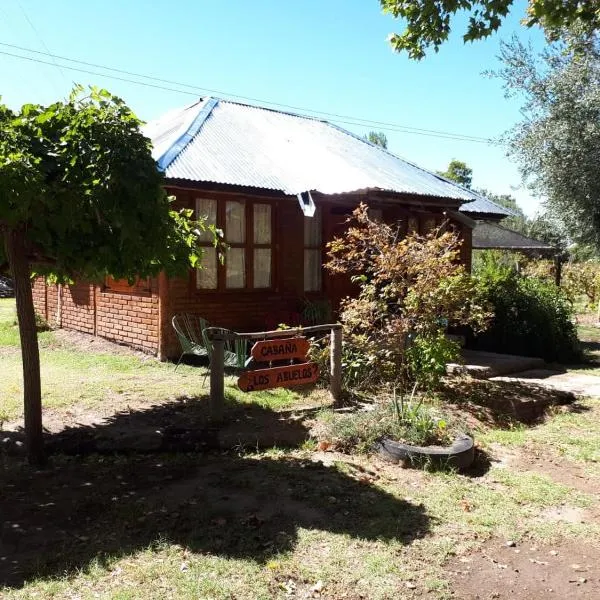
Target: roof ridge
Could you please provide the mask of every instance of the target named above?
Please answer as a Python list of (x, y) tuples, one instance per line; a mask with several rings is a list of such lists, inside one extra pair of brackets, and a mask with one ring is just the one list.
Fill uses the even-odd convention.
[(220, 99), (208, 96), (204, 98), (201, 98), (199, 104), (203, 103), (200, 109), (185, 132), (168, 148), (158, 160), (158, 166), (161, 171), (165, 171), (168, 167), (194, 138), (199, 131), (206, 120), (210, 115), (215, 106), (219, 103)]

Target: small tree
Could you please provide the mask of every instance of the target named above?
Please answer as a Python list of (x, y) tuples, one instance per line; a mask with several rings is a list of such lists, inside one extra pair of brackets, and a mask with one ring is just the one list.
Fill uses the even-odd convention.
[(384, 132), (370, 131), (368, 134), (364, 136), (364, 139), (368, 141), (385, 149), (387, 149), (388, 145), (387, 137)]
[(344, 236), (330, 242), (327, 268), (333, 272), (349, 275), (359, 286), (358, 297), (344, 299), (341, 309), (341, 317), (347, 342), (370, 358), (369, 369), (379, 371), (382, 378), (403, 385), (414, 379), (427, 386), (436, 383), (445, 370), (446, 361), (456, 357), (458, 348), (447, 340), (444, 334), (448, 323), (468, 325), (479, 331), (483, 328), (490, 316), (471, 278), (459, 261), (460, 240), (456, 234), (442, 227), (424, 235), (411, 233), (402, 239), (400, 228), (370, 220), (366, 205), (362, 204), (354, 211), (351, 225)]
[(449, 164), (447, 170), (443, 172), (438, 172), (439, 175), (456, 182), (465, 187), (470, 189), (472, 182), (472, 170), (465, 162), (454, 159)]
[(163, 180), (151, 155), (150, 141), (140, 132), (140, 122), (123, 101), (104, 90), (92, 89), (87, 97), (78, 86), (68, 100), (47, 106), (25, 105), (17, 114), (0, 104), (0, 242), (0, 264), (7, 261), (14, 279), (23, 364), (25, 426), (27, 449), (30, 462), (40, 463), (44, 461), (42, 430), (41, 395), (39, 354), (31, 285), (32, 273), (50, 276), (59, 281), (68, 281), (72, 278), (102, 281), (106, 275), (133, 280), (137, 276), (150, 276), (165, 270), (170, 273), (181, 272), (197, 262), (196, 239), (197, 225), (187, 219), (191, 214), (173, 212), (162, 186)]

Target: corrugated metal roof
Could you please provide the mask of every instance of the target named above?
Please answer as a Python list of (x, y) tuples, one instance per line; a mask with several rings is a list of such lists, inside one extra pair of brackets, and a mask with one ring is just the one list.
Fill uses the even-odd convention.
[(473, 249), (496, 249), (519, 250), (534, 250), (547, 251), (555, 249), (552, 245), (545, 242), (533, 239), (494, 223), (482, 222), (478, 222), (472, 233), (472, 245)]
[(508, 216), (517, 216), (515, 212), (492, 201), (485, 197), (475, 193), (476, 199), (461, 206), (460, 211), (466, 213), (466, 214), (475, 213), (490, 215), (496, 215), (500, 218)]
[(345, 130), (319, 119), (206, 97), (197, 103), (172, 112), (146, 126), (145, 132), (154, 144), (154, 155), (167, 178), (236, 185), (276, 190), (295, 195), (307, 191), (316, 191), (325, 194), (338, 194), (370, 189), (426, 196), (434, 196), (466, 201), (480, 199), (476, 194), (406, 161), (375, 145)]

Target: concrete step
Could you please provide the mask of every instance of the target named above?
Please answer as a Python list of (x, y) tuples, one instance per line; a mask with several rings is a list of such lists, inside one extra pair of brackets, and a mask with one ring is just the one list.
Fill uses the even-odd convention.
[(462, 350), (463, 363), (449, 363), (447, 366), (447, 374), (466, 374), (479, 379), (487, 379), (494, 377), (536, 369), (543, 369), (546, 365), (543, 359), (539, 358), (479, 351), (471, 350)]

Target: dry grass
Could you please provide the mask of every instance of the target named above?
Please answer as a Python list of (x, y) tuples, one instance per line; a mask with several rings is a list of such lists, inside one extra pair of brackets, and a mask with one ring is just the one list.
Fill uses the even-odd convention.
[[(490, 540), (555, 540), (574, 538), (600, 543), (599, 500), (600, 473), (596, 472), (600, 442), (600, 402), (588, 399), (578, 405), (579, 412), (557, 412), (535, 427), (496, 428), (495, 421), (478, 420), (476, 437), (488, 454), (470, 475), (402, 469), (370, 457), (318, 451), (312, 443), (291, 451), (275, 448), (262, 453), (236, 452), (209, 454), (55, 457), (46, 471), (31, 470), (18, 459), (1, 456), (2, 480), (0, 507), (4, 522), (0, 546), (0, 580), (8, 585), (0, 593), (6, 600), (37, 598), (184, 599), (360, 598), (372, 600), (425, 597), (440, 600), (452, 597), (444, 562)], [(84, 352), (49, 332), (42, 343), (45, 412), (59, 423), (90, 414), (107, 414), (130, 405), (142, 413), (150, 406), (177, 397), (202, 395), (203, 369), (162, 364), (137, 354)], [(5, 343), (0, 355), (2, 405), (14, 419), (20, 415), (20, 363), (16, 345)], [(281, 407), (323, 403), (323, 396), (306, 397), (287, 390), (244, 396), (228, 381), (228, 393), (232, 401), (256, 403), (279, 418)], [(539, 451), (563, 460), (552, 473), (536, 471), (531, 459)], [(590, 491), (585, 491), (564, 477), (575, 465), (590, 477)], [(568, 509), (585, 516), (583, 523), (545, 517)], [(10, 308), (0, 302), (0, 332)], [(507, 463), (501, 453), (510, 452), (519, 458)], [(9, 324), (1, 335), (13, 336)]]

